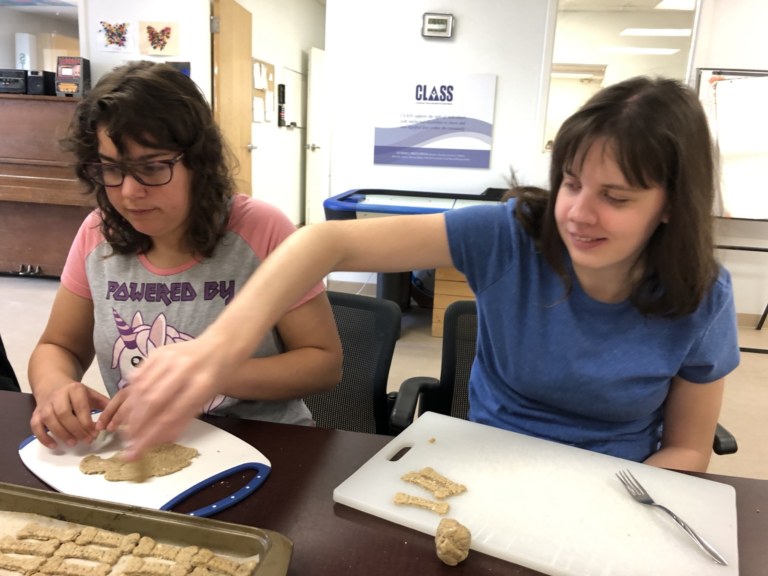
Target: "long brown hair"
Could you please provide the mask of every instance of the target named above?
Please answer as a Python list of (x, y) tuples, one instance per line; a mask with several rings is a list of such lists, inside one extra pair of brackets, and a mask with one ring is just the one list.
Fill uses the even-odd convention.
[(713, 148), (705, 114), (695, 92), (675, 80), (636, 77), (608, 87), (600, 91), (563, 123), (554, 141), (550, 171), (550, 192), (528, 187), (517, 192), (516, 215), (536, 241), (543, 255), (563, 280), (568, 293), (572, 288), (566, 264), (566, 248), (558, 232), (554, 214), (555, 204), (565, 170), (571, 171), (575, 163), (583, 160), (584, 153), (597, 139), (605, 139), (612, 148), (622, 173), (630, 185), (645, 189), (659, 184), (667, 193), (668, 224), (660, 224), (649, 240), (638, 263), (641, 275), (630, 296), (630, 301), (642, 314), (669, 317), (680, 317), (695, 311), (719, 274), (715, 258), (712, 208), (717, 184)]
[(210, 257), (225, 231), (229, 198), (233, 195), (235, 187), (231, 169), (234, 162), (202, 92), (191, 79), (170, 65), (139, 61), (122, 66), (105, 75), (78, 106), (64, 145), (75, 153), (77, 176), (86, 184), (88, 193), (94, 193), (102, 215), (102, 232), (116, 254), (146, 253), (152, 246), (151, 238), (135, 230), (115, 209), (109, 201), (104, 187), (90, 180), (85, 171), (85, 163), (99, 161), (97, 131), (103, 127), (120, 152), (125, 153), (126, 141), (130, 140), (147, 147), (185, 153), (180, 161), (192, 172), (190, 213), (185, 236), (187, 247), (200, 256)]

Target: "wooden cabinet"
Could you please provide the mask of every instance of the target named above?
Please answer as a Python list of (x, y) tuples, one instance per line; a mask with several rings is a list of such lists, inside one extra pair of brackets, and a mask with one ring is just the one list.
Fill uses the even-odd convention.
[(58, 97), (1, 94), (0, 99), (0, 123), (3, 133), (0, 139), (0, 273), (18, 273), (43, 276), (60, 276), (70, 245), (81, 222), (95, 204), (93, 197), (85, 195), (72, 167), (74, 158), (62, 150), (59, 142), (65, 135), (79, 99)]
[(443, 333), (443, 322), (446, 308), (454, 301), (465, 300), (474, 300), (475, 296), (469, 286), (463, 274), (451, 267), (452, 268), (439, 268), (435, 270), (435, 279), (432, 324), (432, 336), (442, 337)]

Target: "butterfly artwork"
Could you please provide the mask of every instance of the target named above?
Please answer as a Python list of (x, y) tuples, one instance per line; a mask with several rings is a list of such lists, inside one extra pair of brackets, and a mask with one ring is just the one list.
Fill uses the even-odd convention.
[(172, 31), (170, 27), (166, 26), (159, 30), (153, 26), (149, 25), (146, 28), (148, 39), (152, 48), (161, 51), (165, 49), (171, 36)]
[(142, 35), (141, 42), (141, 53), (151, 55), (174, 55), (178, 54), (178, 25), (170, 22), (140, 22), (140, 29), (146, 33)]
[(111, 23), (104, 21), (100, 21), (101, 26), (100, 31), (103, 34), (105, 47), (112, 47), (125, 48), (127, 43), (127, 38), (128, 24), (124, 22), (116, 23)]
[(103, 20), (99, 22), (99, 28), (97, 33), (98, 39), (98, 49), (109, 52), (127, 52), (131, 50), (134, 41), (127, 22), (109, 22)]

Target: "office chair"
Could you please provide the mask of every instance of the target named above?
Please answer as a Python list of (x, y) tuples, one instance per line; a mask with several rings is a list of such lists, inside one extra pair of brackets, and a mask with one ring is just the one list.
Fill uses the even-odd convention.
[(1, 336), (0, 338), (0, 390), (13, 391), (20, 392), (20, 386), (9, 360), (6, 353)]
[(387, 387), (389, 372), (396, 342), (399, 338), (401, 326), (401, 310), (393, 301), (354, 294), (327, 291), (340, 337), (343, 351), (343, 368), (342, 379), (334, 390), (303, 397), (319, 427), (380, 434), (390, 434), (389, 425), (390, 400), (387, 395)]
[[(427, 377), (416, 377), (406, 380), (400, 387), (391, 416), (391, 429), (398, 434), (414, 420), (417, 401), (419, 402), (419, 414), (430, 411), (466, 419), (469, 411), (468, 388), (469, 377), (476, 350), (477, 314), (475, 301), (457, 301), (448, 306), (445, 313), (440, 380)], [(738, 448), (736, 439), (727, 429), (718, 423), (712, 449), (717, 455), (734, 454)]]

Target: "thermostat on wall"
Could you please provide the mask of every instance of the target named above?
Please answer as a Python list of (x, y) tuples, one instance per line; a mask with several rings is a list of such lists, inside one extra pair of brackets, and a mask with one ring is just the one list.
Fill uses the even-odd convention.
[(423, 17), (422, 36), (429, 37), (437, 37), (450, 38), (452, 35), (454, 18), (452, 14), (432, 13), (424, 13)]

